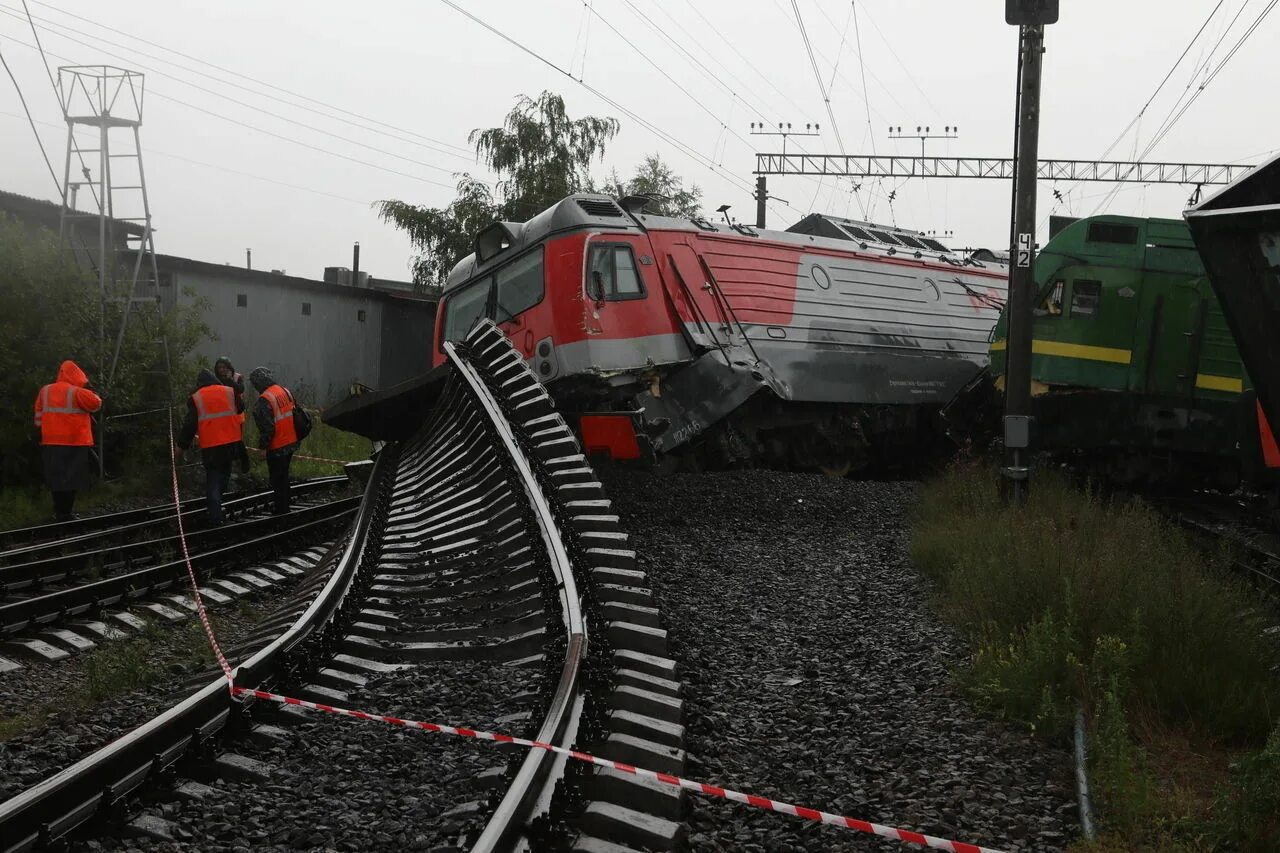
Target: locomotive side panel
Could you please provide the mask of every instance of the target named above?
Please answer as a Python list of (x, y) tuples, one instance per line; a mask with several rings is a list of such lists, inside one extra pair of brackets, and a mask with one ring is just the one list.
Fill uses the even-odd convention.
[[(785, 400), (797, 402), (893, 405), (942, 404), (951, 398), (987, 362), (987, 339), (996, 319), (1003, 280), (995, 275), (980, 276), (912, 261), (837, 252), (735, 236), (681, 234), (674, 238), (693, 245), (705, 273), (698, 286), (720, 296), (722, 303), (705, 312), (742, 337), (747, 349), (770, 369), (774, 390)], [(655, 232), (654, 243), (662, 246), (665, 236)]]

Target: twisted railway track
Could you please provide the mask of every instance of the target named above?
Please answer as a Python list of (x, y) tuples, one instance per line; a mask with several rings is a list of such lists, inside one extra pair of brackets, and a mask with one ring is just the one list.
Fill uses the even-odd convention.
[[(246, 738), (291, 709), (235, 696), (245, 690), (271, 691), (336, 706), (356, 707), (370, 695), (408, 712), (426, 697), (380, 693), (389, 682), (412, 691), (414, 668), (431, 668), (430, 687), (441, 672), (481, 672), (483, 680), (513, 686), (480, 716), (515, 735), (677, 774), (684, 770), (682, 701), (651, 592), (598, 480), (540, 384), (495, 326), (485, 322), (458, 345), (446, 344), (451, 369), (439, 404), (414, 438), (382, 449), (350, 526), (314, 571), (310, 585), (243, 648), (231, 650), (233, 689), (216, 673), (171, 708), (73, 765), (0, 804), (0, 850), (33, 850), (86, 834), (108, 839), (130, 821), (134, 831), (165, 837), (175, 825), (197, 830), (196, 849), (226, 827), (180, 809), (161, 819), (147, 809), (158, 784), (222, 754), (223, 765), (239, 768), (240, 794), (250, 804), (272, 796), (271, 768), (229, 758)], [(489, 748), (489, 767), (475, 775), (476, 798), (448, 809), (444, 826), (452, 843), (484, 851), (516, 850), (524, 845), (601, 851), (615, 845), (671, 848), (680, 838), (681, 791), (623, 773), (574, 763), (545, 750), (510, 752)], [(333, 745), (319, 739), (291, 747), (290, 761), (332, 762)], [(455, 703), (430, 702), (435, 714), (476, 714), (475, 697), (455, 690)], [(377, 748), (370, 748), (357, 772), (377, 776)], [(15, 608), (7, 624), (37, 618)], [(413, 764), (425, 779), (443, 768)], [(343, 723), (348, 736), (368, 723)]]

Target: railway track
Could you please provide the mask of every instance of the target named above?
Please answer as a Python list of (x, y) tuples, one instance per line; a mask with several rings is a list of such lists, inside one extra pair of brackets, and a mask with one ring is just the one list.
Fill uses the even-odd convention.
[(1268, 515), (1240, 501), (1206, 494), (1196, 501), (1161, 499), (1152, 499), (1153, 505), (1168, 518), (1190, 534), (1195, 540), (1211, 548), (1226, 542), (1234, 551), (1229, 561), (1232, 568), (1260, 590), (1271, 596), (1280, 595), (1280, 538), (1274, 531), (1274, 523)]
[[(53, 552), (104, 537), (121, 538), (142, 535), (148, 530), (171, 525), (175, 513), (172, 502), (146, 507), (88, 516), (65, 522), (56, 522), (0, 531), (0, 565), (23, 560), (42, 553)], [(271, 491), (247, 492), (229, 492), (224, 498), (224, 509), (230, 517), (258, 512), (270, 506)], [(293, 485), (293, 495), (300, 497), (340, 485), (347, 481), (345, 475), (313, 479)], [(181, 503), (184, 520), (197, 524), (206, 506), (205, 498), (187, 499)]]
[[(682, 701), (652, 597), (603, 489), (540, 384), (495, 326), (485, 322), (457, 346), (446, 344), (451, 370), (440, 404), (414, 437), (380, 452), (352, 523), (301, 592), (232, 655), (235, 688), (267, 690), (343, 708), (370, 702), (404, 715), (427, 711), (464, 726), (480, 722), (515, 735), (675, 773), (684, 771)], [(81, 761), (0, 804), (0, 850), (44, 848), (67, 838), (130, 831), (211, 844), (227, 830), (225, 819), (211, 820), (198, 802), (155, 813), (157, 781), (218, 765), (233, 770), (237, 814), (253, 814), (275, 794), (270, 765), (233, 752), (258, 738), (278, 744), (264, 754), (291, 767), (332, 765), (336, 754), (351, 755), (351, 738), (377, 738), (359, 750), (359, 766), (346, 768), (366, 784), (393, 765), (413, 768), (420, 789), (453, 765), (476, 770), (465, 799), (443, 810), (433, 797), (413, 826), (437, 826), (442, 840), (479, 851), (511, 850), (531, 841), (596, 850), (606, 843), (669, 849), (679, 838), (680, 791), (622, 773), (573, 763), (544, 750), (510, 752), (486, 746), (479, 762), (430, 764), (431, 735), (397, 740), (368, 723), (336, 723), (323, 733), (290, 740), (276, 725), (299, 709), (234, 698), (225, 679), (215, 674), (182, 701)], [(236, 837), (266, 841), (278, 835), (298, 844), (274, 812), (271, 827), (236, 826)], [(502, 685), (487, 708), (478, 706), (484, 685)], [(398, 845), (393, 821), (381, 821), (380, 832)], [(414, 760), (397, 759), (383, 750), (413, 749)], [(446, 677), (470, 688), (447, 691)]]
[[(150, 609), (157, 616), (168, 618), (193, 606), (189, 595), (181, 595), (186, 572), (180, 539), (173, 531), (173, 520), (154, 517), (109, 525), (97, 533), (80, 533), (68, 539), (30, 544), (7, 552), (8, 561), (0, 563), (0, 636), (10, 654), (37, 660), (55, 660), (93, 646), (93, 638), (107, 638), (133, 622), (118, 609), (135, 603)], [(336, 478), (295, 485), (299, 503), (293, 512), (276, 517), (267, 513), (271, 493), (244, 496), (234, 501), (233, 522), (217, 528), (198, 529), (187, 537), (193, 563), (212, 598), (242, 594), (244, 587), (263, 586), (262, 579), (243, 570), (249, 561), (288, 552), (302, 543), (330, 538), (351, 519), (359, 498), (325, 500), (323, 493), (344, 480)]]

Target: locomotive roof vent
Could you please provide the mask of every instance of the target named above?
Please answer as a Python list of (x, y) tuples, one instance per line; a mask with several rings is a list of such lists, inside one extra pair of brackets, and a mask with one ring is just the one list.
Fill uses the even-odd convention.
[(650, 202), (662, 200), (662, 197), (655, 194), (637, 194), (635, 195), (628, 195), (621, 198), (620, 203), (623, 209), (630, 214), (640, 214), (644, 212), (644, 209)]
[(522, 228), (521, 223), (494, 222), (479, 232), (475, 240), (475, 253), (479, 262), (483, 263), (490, 260), (509, 248), (518, 241), (518, 233)]
[(592, 216), (615, 218), (623, 218), (623, 212), (614, 202), (604, 199), (593, 199), (583, 198), (576, 201), (585, 213)]

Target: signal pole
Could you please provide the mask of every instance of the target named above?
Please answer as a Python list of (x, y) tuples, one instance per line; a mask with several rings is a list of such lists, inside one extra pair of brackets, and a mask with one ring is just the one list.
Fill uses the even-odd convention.
[[(790, 123), (778, 122), (778, 131), (766, 130), (766, 125), (762, 122), (751, 122), (750, 127), (751, 135), (782, 136), (782, 152), (785, 159), (786, 152), (786, 144), (788, 136), (820, 136), (820, 126), (816, 123), (806, 123), (803, 131), (793, 130)], [(765, 175), (757, 175), (755, 196), (756, 204), (756, 227), (762, 229), (766, 228), (766, 221), (767, 201), (770, 197), (767, 188), (767, 180)]]
[(1013, 504), (1024, 504), (1029, 494), (1031, 467), (1031, 398), (1032, 314), (1035, 284), (1034, 267), (1039, 114), (1044, 25), (1056, 22), (1058, 15), (1058, 0), (1006, 0), (1006, 22), (1020, 26), (1019, 65), (1021, 71), (1017, 112), (1014, 201), (1014, 221), (1008, 296), (1008, 331), (1005, 374), (1004, 465), (1001, 470), (1001, 494)]

